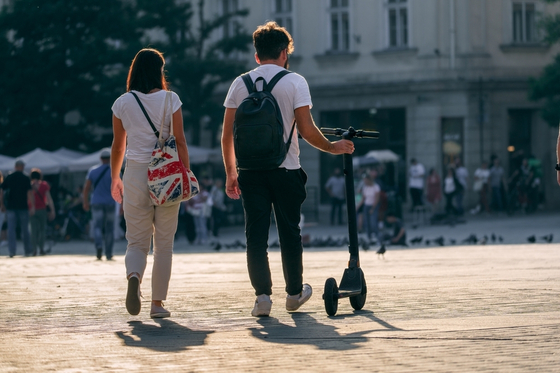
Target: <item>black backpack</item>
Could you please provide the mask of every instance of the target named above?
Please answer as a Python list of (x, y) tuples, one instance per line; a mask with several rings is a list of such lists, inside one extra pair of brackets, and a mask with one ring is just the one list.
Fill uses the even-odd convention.
[[(238, 107), (236, 111), (233, 127), (235, 156), (237, 161), (237, 167), (242, 170), (271, 170), (279, 167), (286, 157), (291, 141), (295, 125), (295, 120), (287, 143), (283, 142), (284, 127), (281, 112), (275, 97), (271, 93), (272, 89), (280, 79), (292, 71), (282, 70), (273, 77), (268, 84), (262, 77), (258, 77), (254, 83), (247, 72), (241, 76), (248, 90), (249, 94)], [(263, 87), (262, 91), (257, 91), (256, 85), (257, 81), (262, 81)]]

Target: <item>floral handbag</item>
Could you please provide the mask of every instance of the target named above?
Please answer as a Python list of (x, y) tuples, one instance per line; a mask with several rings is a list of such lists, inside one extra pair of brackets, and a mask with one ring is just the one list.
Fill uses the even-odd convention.
[(133, 93), (158, 139), (152, 153), (150, 162), (148, 166), (148, 187), (150, 196), (153, 204), (159, 206), (166, 206), (176, 204), (194, 197), (200, 191), (198, 181), (193, 172), (184, 166), (179, 157), (177, 149), (175, 137), (173, 134), (173, 115), (171, 106), (171, 115), (170, 133), (168, 139), (162, 140), (163, 126), (165, 120), (168, 103), (172, 106), (171, 99), (171, 92), (167, 91), (164, 104), (164, 112), (161, 129), (158, 133), (138, 97)]

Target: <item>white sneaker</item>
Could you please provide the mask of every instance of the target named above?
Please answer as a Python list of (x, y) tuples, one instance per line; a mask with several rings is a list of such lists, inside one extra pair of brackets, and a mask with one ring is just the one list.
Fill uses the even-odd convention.
[(288, 295), (286, 298), (286, 310), (291, 312), (299, 309), (303, 304), (309, 300), (312, 294), (312, 287), (308, 284), (303, 284), (302, 293), (295, 295)]
[(269, 295), (264, 294), (260, 294), (262, 295), (257, 296), (254, 307), (251, 313), (252, 316), (257, 317), (268, 317), (270, 313), (272, 304), (272, 302)]

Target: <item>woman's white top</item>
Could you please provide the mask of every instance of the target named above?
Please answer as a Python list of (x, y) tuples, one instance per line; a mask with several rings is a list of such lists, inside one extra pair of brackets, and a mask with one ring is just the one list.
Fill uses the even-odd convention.
[[(127, 143), (126, 158), (141, 163), (149, 163), (152, 152), (156, 144), (157, 138), (149, 123), (135, 98), (131, 93), (127, 92), (119, 97), (113, 104), (112, 109), (115, 116), (120, 119), (127, 134)], [(149, 94), (145, 94), (134, 90), (144, 107), (156, 129), (162, 133), (162, 138), (165, 139), (169, 136), (170, 130), (171, 115), (179, 109), (183, 104), (176, 93), (172, 92), (171, 101), (172, 105), (167, 108), (164, 122), (163, 131), (161, 129), (164, 111), (164, 106), (166, 91), (162, 90)]]

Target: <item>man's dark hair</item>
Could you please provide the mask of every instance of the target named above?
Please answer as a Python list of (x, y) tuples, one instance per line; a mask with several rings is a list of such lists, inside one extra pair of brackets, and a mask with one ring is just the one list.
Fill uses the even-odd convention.
[(279, 58), (281, 52), (286, 48), (289, 55), (294, 51), (293, 40), (289, 33), (285, 28), (280, 26), (275, 22), (270, 21), (263, 25), (260, 25), (253, 34), (253, 43), (258, 57), (260, 61), (273, 60)]

